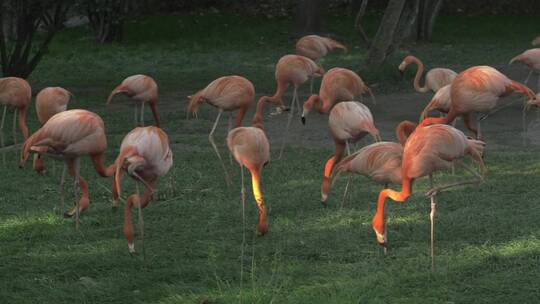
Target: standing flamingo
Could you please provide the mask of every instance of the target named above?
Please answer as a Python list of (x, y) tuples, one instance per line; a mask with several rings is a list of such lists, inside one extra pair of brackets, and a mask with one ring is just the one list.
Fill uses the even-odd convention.
[[(209, 135), (209, 140), (218, 157), (224, 171), (227, 184), (230, 185), (231, 181), (218, 149), (214, 141), (213, 135), (221, 116), (224, 111), (230, 112), (239, 110), (236, 119), (235, 127), (241, 126), (243, 118), (246, 112), (253, 101), (255, 94), (254, 85), (247, 79), (240, 76), (224, 76), (213, 81), (203, 89), (191, 96), (189, 96), (190, 100), (188, 107), (188, 113), (197, 114), (199, 106), (205, 102), (219, 109), (219, 111), (213, 126)], [(231, 127), (231, 116), (229, 116), (229, 130)]]
[[(372, 222), (378, 243), (385, 248), (387, 242), (385, 218), (385, 201), (388, 197), (397, 202), (405, 202), (412, 193), (412, 188), (414, 180), (420, 177), (429, 176), (432, 189), (427, 194), (431, 199), (431, 211), (430, 215), (431, 227), (431, 254), (433, 267), (434, 248), (434, 220), (436, 208), (435, 195), (443, 190), (460, 185), (473, 184), (478, 184), (482, 182), (485, 169), (481, 155), (485, 145), (483, 141), (469, 139), (460, 131), (448, 125), (437, 124), (426, 127), (417, 127), (406, 142), (403, 153), (401, 177), (402, 177), (402, 191), (400, 192), (389, 189), (384, 189), (379, 193), (377, 210)], [(433, 187), (432, 174), (437, 171), (448, 170), (453, 163), (461, 164), (466, 170), (475, 175), (475, 179), (437, 187)], [(467, 154), (480, 166), (480, 174), (466, 166), (461, 160)]]
[(277, 85), (277, 90), (273, 96), (262, 96), (258, 101), (270, 102), (278, 106), (278, 114), (282, 108), (285, 108), (282, 98), (286, 90), (291, 84), (294, 86), (293, 97), (291, 104), (290, 111), (278, 159), (281, 159), (286, 139), (292, 118), (294, 113), (295, 102), (298, 107), (298, 111), (300, 112), (300, 107), (297, 93), (298, 87), (307, 81), (310, 77), (317, 76), (322, 76), (325, 71), (309, 58), (298, 55), (285, 55), (277, 62), (275, 74)]
[[(116, 168), (113, 187), (113, 204), (116, 205), (121, 193), (121, 182), (124, 171), (132, 177), (143, 183), (145, 188), (142, 199), (138, 193), (130, 195), (126, 201), (124, 211), (124, 235), (128, 242), (128, 249), (130, 253), (135, 252), (133, 226), (131, 218), (131, 209), (134, 205), (139, 208), (139, 212), (148, 205), (152, 197), (153, 188), (158, 177), (164, 176), (170, 169), (173, 163), (173, 156), (170, 148), (167, 134), (162, 130), (156, 127), (151, 126), (149, 127), (138, 127), (134, 129), (125, 136), (120, 147), (120, 152), (115, 162)], [(143, 225), (141, 221), (141, 239), (144, 240), (143, 231)]]
[[(369, 109), (361, 103), (352, 101), (338, 103), (331, 111), (329, 117), (329, 129), (335, 143), (335, 153), (325, 162), (323, 180), (321, 187), (321, 202), (325, 205), (330, 188), (330, 177), (335, 165), (340, 162), (343, 156), (345, 149), (347, 149), (347, 154), (350, 155), (350, 143), (358, 141), (368, 134), (372, 136), (376, 142), (381, 140), (379, 132), (374, 124), (373, 117)], [(348, 189), (350, 178), (346, 188)]]
[[(246, 167), (250, 172), (252, 179), (252, 191), (257, 205), (259, 216), (258, 222), (256, 229), (258, 235), (263, 235), (268, 232), (267, 213), (266, 209), (264, 205), (263, 196), (261, 190), (261, 172), (264, 166), (269, 162), (270, 156), (270, 148), (268, 140), (262, 127), (261, 121), (255, 117), (252, 127), (237, 127), (229, 132), (227, 138), (227, 144), (231, 153), (239, 164), (241, 168), (242, 186), (241, 190), (243, 202), (244, 200), (244, 172), (243, 167)], [(260, 103), (262, 109), (264, 103)]]
[[(69, 110), (58, 113), (52, 117), (37, 131), (28, 138), (25, 142), (22, 149), (20, 167), (22, 168), (28, 157), (30, 152), (42, 154), (52, 158), (64, 160), (69, 170), (69, 174), (75, 178), (74, 191), (76, 198), (76, 207), (71, 211), (64, 213), (64, 217), (72, 217), (75, 213), (76, 217), (76, 227), (79, 228), (79, 214), (88, 208), (89, 204), (89, 199), (88, 184), (80, 175), (80, 156), (89, 155), (93, 163), (95, 170), (103, 177), (108, 177), (113, 175), (115, 171), (115, 164), (105, 167), (104, 163), (104, 154), (107, 144), (103, 120), (96, 114), (91, 111), (79, 110)], [(63, 208), (63, 187), (65, 174), (62, 174), (60, 189), (62, 206)], [(82, 190), (82, 195), (79, 200), (80, 192)]]
[(320, 95), (311, 95), (303, 105), (303, 111), (301, 119), (303, 124), (305, 124), (306, 117), (313, 107), (321, 114), (327, 113), (334, 104), (341, 101), (353, 100), (357, 96), (361, 96), (362, 94), (369, 93), (375, 104), (375, 99), (370, 89), (357, 74), (350, 70), (343, 68), (331, 68), (323, 77), (319, 94)]
[[(439, 118), (428, 118), (422, 121), (420, 126), (425, 126), (431, 124), (445, 124), (453, 122), (457, 116), (462, 116), (466, 127), (474, 133), (477, 139), (481, 138), (480, 121), (486, 118), (491, 114), (497, 111), (498, 102), (500, 97), (506, 96), (515, 91), (526, 95), (533, 100), (535, 99), (534, 93), (526, 86), (510, 79), (492, 67), (486, 66), (474, 66), (460, 73), (452, 83), (450, 91), (451, 105), (447, 116)], [(478, 121), (477, 129), (471, 126), (471, 113), (476, 112), (484, 114)]]
[[(534, 48), (523, 52), (522, 54), (516, 56), (510, 60), (509, 64), (511, 64), (515, 61), (520, 61), (527, 65), (531, 69), (528, 75), (524, 81), (524, 84), (527, 85), (529, 79), (534, 70), (538, 74), (540, 71), (540, 48)], [(540, 90), (540, 75), (538, 78), (538, 86)]]
[(27, 81), (21, 78), (13, 77), (7, 77), (3, 78), (0, 78), (0, 104), (5, 105), (0, 123), (0, 144), (3, 148), (5, 146), (3, 132), (5, 118), (8, 106), (16, 108), (13, 118), (13, 139), (15, 145), (16, 143), (16, 129), (17, 113), (19, 120), (19, 127), (23, 135), (25, 141), (28, 137), (28, 129), (26, 123), (26, 113), (31, 102), (31, 88)]
[(413, 84), (414, 88), (417, 92), (424, 93), (430, 91), (436, 92), (443, 87), (447, 85), (452, 83), (453, 79), (457, 76), (457, 73), (450, 69), (444, 68), (435, 68), (431, 69), (426, 73), (424, 86), (422, 88), (420, 85), (420, 79), (424, 71), (424, 65), (421, 60), (414, 56), (410, 55), (405, 57), (401, 64), (400, 64), (398, 68), (401, 73), (403, 73), (407, 66), (412, 63), (415, 63), (418, 67), (414, 80)]
[[(148, 76), (139, 74), (137, 75), (130, 76), (123, 80), (122, 83), (115, 88), (108, 97), (107, 104), (110, 104), (113, 98), (117, 94), (122, 93), (135, 100), (134, 117), (135, 125), (144, 125), (144, 105), (147, 101), (151, 109), (157, 126), (160, 127), (160, 116), (157, 110), (158, 92), (158, 87), (155, 80)], [(137, 102), (141, 103), (140, 112), (140, 123), (138, 117), (138, 109)]]
[[(48, 87), (41, 90), (36, 97), (36, 112), (41, 125), (45, 124), (51, 117), (60, 112), (67, 110), (67, 105), (71, 98), (72, 94), (64, 88), (58, 87)], [(42, 175), (45, 169), (44, 164), (44, 160), (41, 154), (37, 153), (34, 154), (33, 169)]]
[(322, 191), (322, 195), (321, 202), (326, 203), (331, 184), (333, 184), (340, 174), (345, 172), (361, 174), (381, 184), (385, 184), (385, 189), (389, 183), (399, 184), (401, 180), (401, 168), (403, 151), (403, 147), (407, 139), (414, 130), (417, 125), (409, 121), (403, 121), (396, 127), (396, 133), (399, 143), (389, 142), (377, 142), (367, 146), (348, 156), (335, 165), (335, 169), (329, 177), (326, 192)]

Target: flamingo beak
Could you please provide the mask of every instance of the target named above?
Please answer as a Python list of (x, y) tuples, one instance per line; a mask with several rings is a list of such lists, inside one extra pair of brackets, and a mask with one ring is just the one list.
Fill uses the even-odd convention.
[(301, 119), (301, 121), (304, 126), (306, 122), (306, 120), (305, 116), (303, 116), (302, 114)]

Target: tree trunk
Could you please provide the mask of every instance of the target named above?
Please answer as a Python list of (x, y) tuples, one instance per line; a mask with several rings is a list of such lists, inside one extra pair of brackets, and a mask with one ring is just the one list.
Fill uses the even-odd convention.
[(328, 2), (324, 0), (301, 0), (298, 5), (296, 17), (295, 36), (300, 37), (304, 36), (308, 34), (319, 34), (324, 32), (325, 28), (325, 16), (328, 6)]
[(420, 41), (431, 41), (434, 27), (435, 21), (442, 7), (443, 0), (422, 0), (421, 3), (418, 17), (416, 38)]
[(355, 28), (358, 30), (363, 41), (366, 45), (368, 49), (369, 48), (371, 43), (368, 36), (367, 35), (364, 30), (362, 24), (362, 20), (365, 14), (366, 9), (368, 4), (368, 0), (360, 0), (360, 2), (358, 6), (358, 11), (355, 18)]

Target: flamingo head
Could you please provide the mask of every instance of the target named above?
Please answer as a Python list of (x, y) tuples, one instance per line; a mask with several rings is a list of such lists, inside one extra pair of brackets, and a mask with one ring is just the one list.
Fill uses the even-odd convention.
[(206, 101), (208, 101), (203, 97), (202, 90), (201, 90), (192, 95), (188, 96), (189, 101), (187, 109), (186, 117), (188, 117), (190, 113), (193, 116), (197, 118), (198, 110), (199, 106)]
[(307, 116), (316, 103), (320, 101), (320, 97), (319, 96), (314, 94), (309, 97), (307, 101), (304, 102), (303, 107), (303, 111), (301, 117), (302, 124), (305, 125)]
[(539, 93), (534, 97), (536, 98), (532, 98), (526, 101), (525, 110), (528, 110), (533, 107), (537, 107), (540, 108), (540, 93)]

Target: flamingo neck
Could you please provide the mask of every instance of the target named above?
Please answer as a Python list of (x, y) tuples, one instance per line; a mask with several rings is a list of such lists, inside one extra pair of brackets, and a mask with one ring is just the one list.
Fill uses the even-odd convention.
[(91, 156), (92, 161), (94, 165), (95, 170), (97, 171), (100, 176), (105, 177), (110, 177), (114, 175), (116, 170), (116, 164), (111, 164), (110, 166), (106, 167), (104, 161), (104, 154), (102, 153), (100, 154), (96, 154)]
[(413, 84), (416, 91), (419, 92), (424, 93), (429, 91), (429, 87), (428, 89), (425, 82), (423, 87), (420, 87), (420, 79), (424, 71), (424, 64), (417, 58), (413, 58), (412, 60), (418, 67), (414, 80)]
[[(128, 245), (132, 250), (134, 242), (134, 231), (132, 222), (132, 218), (131, 211), (132, 207), (136, 207), (141, 206), (141, 209), (145, 207), (148, 203), (150, 201), (151, 197), (152, 190), (145, 186), (145, 190), (142, 199), (138, 194), (134, 194), (130, 195), (126, 201), (124, 211), (124, 235), (128, 243)], [(154, 182), (148, 183), (153, 186)]]

